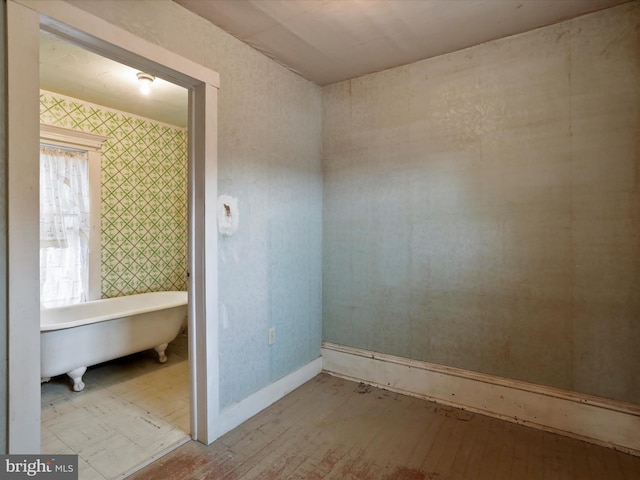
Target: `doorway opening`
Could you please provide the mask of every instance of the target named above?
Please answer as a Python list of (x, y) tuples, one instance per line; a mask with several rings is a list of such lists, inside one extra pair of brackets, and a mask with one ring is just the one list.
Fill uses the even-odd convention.
[[(54, 135), (41, 132), (40, 173), (40, 302), (49, 319), (62, 306), (77, 305), (101, 315), (116, 302), (91, 302), (100, 299), (133, 299), (150, 292), (187, 292), (187, 162), (188, 90), (154, 77), (150, 92), (141, 93), (137, 70), (83, 49), (44, 31), (40, 35), (40, 130), (55, 130)], [(41, 331), (42, 376), (50, 379), (41, 384), (42, 453), (77, 454), (82, 477), (116, 478), (190, 438), (188, 343), (187, 324), (164, 310), (152, 317), (131, 316), (127, 322), (117, 318), (68, 329)], [(159, 342), (168, 343), (166, 360), (147, 348), (150, 336), (162, 328), (167, 332)], [(68, 364), (86, 369), (78, 381), (73, 383), (67, 374)], [(75, 342), (74, 338), (83, 338), (87, 350), (81, 345), (53, 353), (59, 344)], [(98, 333), (111, 335), (119, 345), (107, 344), (95, 337)], [(84, 138), (95, 134), (99, 148), (81, 144)], [(154, 333), (143, 330), (142, 323), (153, 321)], [(93, 314), (87, 314), (78, 323), (87, 322)], [(147, 296), (149, 302), (162, 296)], [(185, 306), (176, 314), (184, 316)]]
[(217, 357), (217, 336), (210, 331), (217, 329), (217, 241), (214, 212), (205, 212), (204, 205), (216, 198), (216, 143), (217, 73), (152, 44), (70, 5), (44, 2), (27, 7), (17, 0), (7, 2), (8, 121), (8, 256), (8, 452), (13, 453), (40, 453), (40, 347), (40, 312), (37, 292), (39, 283), (38, 244), (38, 197), (33, 195), (38, 185), (38, 154), (39, 120), (38, 43), (41, 29), (75, 45), (188, 89), (188, 112), (187, 223), (188, 325), (190, 334), (184, 349), (188, 350), (190, 437), (209, 444), (215, 437), (215, 418), (218, 414), (217, 365), (207, 359)]

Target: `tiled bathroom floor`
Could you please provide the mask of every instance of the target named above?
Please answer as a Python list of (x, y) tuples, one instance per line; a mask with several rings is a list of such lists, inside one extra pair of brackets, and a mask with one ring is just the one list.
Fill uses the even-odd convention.
[(169, 345), (167, 352), (169, 361), (160, 365), (153, 350), (141, 353), (89, 368), (84, 376), (85, 390), (77, 393), (72, 391), (70, 379), (65, 376), (56, 377), (41, 386), (41, 412), (42, 452), (50, 454), (77, 453), (79, 457), (79, 480), (98, 480), (122, 478), (136, 469), (190, 439), (189, 433), (189, 380), (186, 335), (181, 335)]

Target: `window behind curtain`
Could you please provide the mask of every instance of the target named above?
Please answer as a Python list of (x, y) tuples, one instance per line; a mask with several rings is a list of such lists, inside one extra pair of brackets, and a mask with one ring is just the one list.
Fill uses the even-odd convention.
[(88, 160), (87, 152), (41, 145), (40, 154), (40, 290), (41, 306), (46, 308), (83, 302), (87, 300), (88, 286), (89, 193)]

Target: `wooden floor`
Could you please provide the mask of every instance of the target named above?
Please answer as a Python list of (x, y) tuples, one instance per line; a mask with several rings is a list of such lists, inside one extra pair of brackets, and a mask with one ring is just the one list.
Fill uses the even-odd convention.
[(474, 479), (560, 479), (593, 480), (640, 479), (640, 458), (583, 442), (387, 391), (321, 374), (283, 399), (208, 446), (191, 441), (128, 478), (135, 480), (292, 479), (443, 480)]

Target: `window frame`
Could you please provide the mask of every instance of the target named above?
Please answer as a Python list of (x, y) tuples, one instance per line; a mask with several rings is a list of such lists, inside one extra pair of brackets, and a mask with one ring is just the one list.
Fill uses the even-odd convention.
[(40, 143), (57, 147), (70, 148), (87, 152), (90, 198), (90, 217), (88, 277), (88, 284), (87, 301), (101, 299), (101, 293), (101, 166), (102, 148), (108, 137), (91, 133), (40, 123)]

